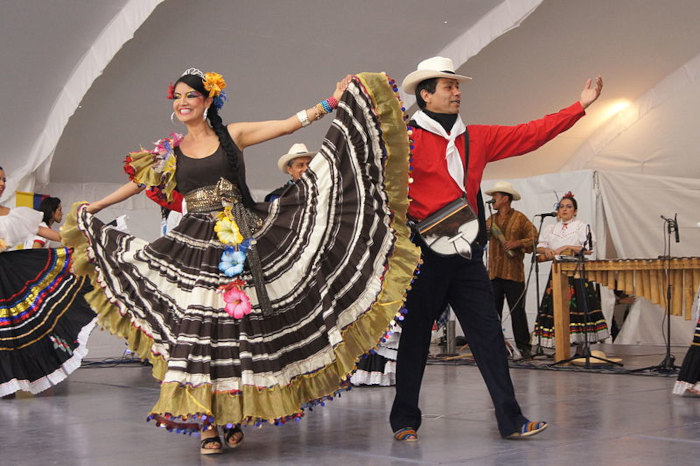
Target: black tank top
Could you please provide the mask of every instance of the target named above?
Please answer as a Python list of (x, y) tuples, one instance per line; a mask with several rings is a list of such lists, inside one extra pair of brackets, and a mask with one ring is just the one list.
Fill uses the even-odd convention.
[[(191, 191), (205, 186), (214, 185), (223, 177), (230, 181), (236, 183), (236, 175), (229, 163), (226, 154), (220, 145), (212, 155), (198, 159), (189, 157), (183, 154), (179, 147), (174, 148), (177, 158), (176, 181), (178, 190), (183, 194), (187, 194)], [(237, 151), (240, 167), (245, 170), (243, 159), (241, 151)]]

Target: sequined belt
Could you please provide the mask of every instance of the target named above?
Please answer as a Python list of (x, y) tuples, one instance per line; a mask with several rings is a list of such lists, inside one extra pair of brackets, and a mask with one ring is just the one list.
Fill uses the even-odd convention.
[[(231, 181), (221, 178), (216, 185), (211, 185), (196, 189), (186, 194), (185, 199), (187, 211), (193, 213), (211, 213), (221, 211), (226, 207), (231, 207), (231, 212), (244, 238), (252, 238), (254, 233), (262, 226), (262, 220), (244, 206), (242, 202), (242, 197), (239, 190)], [(271, 303), (265, 285), (261, 261), (254, 241), (248, 252), (247, 259), (261, 310), (264, 317), (270, 317), (273, 313)]]
[(205, 186), (191, 191), (185, 195), (185, 200), (188, 212), (197, 213), (209, 213), (223, 210), (224, 207), (229, 207), (241, 202), (242, 197), (237, 187), (231, 181), (221, 178), (216, 185)]

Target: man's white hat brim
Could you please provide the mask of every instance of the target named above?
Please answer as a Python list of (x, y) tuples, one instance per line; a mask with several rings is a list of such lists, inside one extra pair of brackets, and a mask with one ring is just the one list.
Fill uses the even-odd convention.
[(297, 158), (301, 157), (305, 157), (307, 156), (313, 158), (318, 152), (303, 152), (301, 153), (289, 153), (281, 156), (277, 163), (278, 167), (283, 173), (288, 174), (287, 168), (290, 161)]
[(440, 78), (453, 79), (459, 82), (464, 82), (473, 78), (442, 71), (428, 70), (416, 70), (407, 75), (402, 84), (403, 91), (407, 94), (414, 94), (417, 86), (423, 81), (434, 78)]
[(497, 192), (501, 192), (506, 193), (512, 195), (513, 201), (517, 201), (521, 199), (521, 195), (514, 187), (511, 183), (503, 181), (497, 181), (491, 189), (484, 191), (485, 194), (491, 196)]

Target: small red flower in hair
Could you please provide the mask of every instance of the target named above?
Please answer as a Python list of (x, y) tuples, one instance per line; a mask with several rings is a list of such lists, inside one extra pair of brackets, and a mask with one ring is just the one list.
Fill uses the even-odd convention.
[(563, 195), (562, 198), (574, 198), (574, 194), (570, 191), (569, 191)]
[(174, 100), (174, 91), (175, 87), (173, 83), (171, 82), (169, 86), (168, 93), (168, 99), (170, 100)]

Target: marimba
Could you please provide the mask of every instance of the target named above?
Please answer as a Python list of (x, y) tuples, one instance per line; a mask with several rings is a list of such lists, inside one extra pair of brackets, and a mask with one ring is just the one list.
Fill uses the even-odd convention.
[[(676, 258), (600, 260), (585, 261), (584, 265), (587, 279), (612, 289), (621, 291), (629, 295), (645, 298), (665, 309), (666, 305), (667, 283), (671, 284), (671, 315), (679, 316), (684, 315), (686, 320), (691, 320), (691, 308), (695, 294), (700, 284), (700, 257)], [(555, 348), (555, 361), (569, 358), (570, 354), (568, 277), (574, 276), (579, 268), (578, 262), (562, 261), (555, 261), (552, 266), (552, 285), (554, 316)]]

